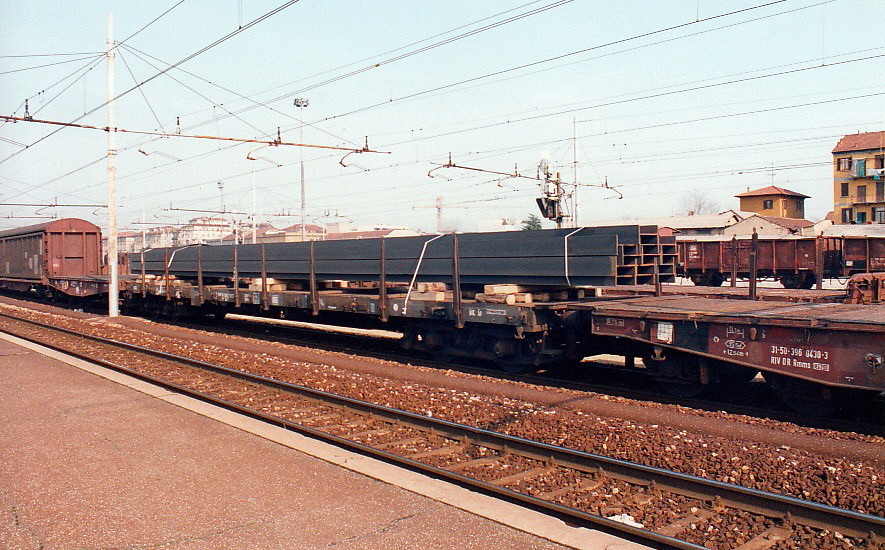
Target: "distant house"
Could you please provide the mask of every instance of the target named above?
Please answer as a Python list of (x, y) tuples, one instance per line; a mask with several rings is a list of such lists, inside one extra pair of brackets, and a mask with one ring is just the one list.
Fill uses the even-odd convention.
[(726, 228), (723, 234), (730, 236), (734, 235), (740, 237), (752, 235), (753, 231), (762, 236), (775, 236), (804, 235), (806, 230), (811, 230), (815, 224), (809, 220), (781, 217), (765, 216), (758, 214), (754, 214), (745, 218), (739, 222)]
[(835, 224), (848, 224), (885, 223), (885, 131), (846, 135), (842, 137), (832, 152), (834, 159), (834, 200)]
[(281, 232), (282, 231), (268, 223), (261, 223), (254, 227), (250, 224), (243, 224), (237, 223), (234, 228), (234, 231), (223, 238), (220, 244), (229, 244), (242, 243), (247, 244), (253, 242), (253, 232), (255, 237), (255, 242), (268, 242), (263, 239), (268, 235)]
[(200, 217), (191, 220), (185, 225), (180, 228), (177, 233), (177, 246), (184, 246), (192, 244), (202, 243), (221, 242), (223, 238), (231, 232), (231, 223), (222, 218)]
[[(268, 239), (274, 240), (265, 240), (265, 242), (301, 242), (301, 224), (294, 224), (294, 225), (281, 229), (281, 233), (273, 236), (267, 235)], [(304, 224), (304, 240), (308, 241), (315, 240), (322, 240), (327, 231), (324, 227), (314, 224)]]
[(804, 201), (808, 196), (797, 192), (774, 186), (768, 186), (763, 188), (752, 190), (736, 195), (740, 202), (740, 210), (744, 212), (752, 212), (766, 216), (778, 218), (787, 218), (804, 219)]

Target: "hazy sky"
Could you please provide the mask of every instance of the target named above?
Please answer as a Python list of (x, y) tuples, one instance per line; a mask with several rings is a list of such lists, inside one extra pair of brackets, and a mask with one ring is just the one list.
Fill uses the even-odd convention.
[[(369, 147), (391, 153), (350, 155), (318, 149), (269, 146), (252, 153), (255, 144), (117, 134), (120, 226), (134, 228), (133, 222), (178, 223), (201, 214), (177, 209), (251, 211), (253, 172), (259, 213), (279, 227), (297, 223), (298, 218), (269, 216), (299, 209), (299, 158), (304, 152), (308, 222), (350, 219), (357, 225), (403, 225), (428, 230), (435, 229), (434, 202), (442, 195), (445, 227), (473, 231), (478, 221), (505, 217), (519, 220), (536, 211), (537, 182), (451, 168), (426, 173), (451, 155), (457, 164), (534, 176), (538, 162), (546, 157), (565, 180), (573, 180), (573, 134), (576, 129), (582, 223), (676, 214), (683, 197), (696, 189), (725, 208), (737, 208), (736, 193), (771, 183), (809, 195), (807, 217), (818, 220), (832, 208), (831, 150), (842, 134), (885, 129), (884, 40), (885, 3), (881, 0), (785, 1), (708, 0), (626, 1), (299, 1), (200, 53), (205, 48), (287, 3), (282, 0), (44, 1), (0, 1), (0, 114), (23, 115), (25, 98), (34, 118), (106, 126), (108, 112), (102, 106), (107, 94), (106, 43), (108, 13), (113, 13), (116, 41), (127, 39), (116, 55), (116, 93), (123, 92), (194, 54), (199, 54), (115, 101), (117, 128), (251, 138), (281, 135), (284, 140), (334, 146)], [(10, 203), (105, 204), (106, 132), (23, 123), (0, 123), (0, 228), (34, 222), (10, 217), (43, 214), (82, 217), (104, 226), (107, 211), (90, 207), (39, 209)], [(299, 112), (292, 99), (307, 97), (310, 105)], [(606, 181), (624, 196), (594, 186)]]

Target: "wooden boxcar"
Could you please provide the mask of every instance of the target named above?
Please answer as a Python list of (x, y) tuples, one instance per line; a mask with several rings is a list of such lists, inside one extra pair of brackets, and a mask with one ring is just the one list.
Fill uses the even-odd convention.
[(102, 253), (100, 228), (96, 225), (81, 219), (67, 218), (0, 232), (0, 288), (22, 291), (30, 291), (42, 295), (62, 294), (81, 297), (107, 292), (107, 279), (101, 276)]

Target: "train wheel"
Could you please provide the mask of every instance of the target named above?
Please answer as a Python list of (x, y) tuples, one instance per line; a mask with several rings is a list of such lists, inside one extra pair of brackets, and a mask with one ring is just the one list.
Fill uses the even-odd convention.
[(651, 378), (655, 380), (663, 390), (672, 395), (685, 398), (698, 396), (707, 389), (707, 385), (702, 383), (700, 366), (697, 358), (684, 354), (668, 352), (666, 356), (659, 358), (650, 356), (642, 358)]
[(800, 289), (810, 289), (814, 286), (817, 281), (815, 273), (806, 273), (800, 285)]
[(721, 273), (717, 271), (718, 272), (710, 272), (709, 274), (708, 281), (706, 286), (717, 287), (721, 287), (724, 281), (725, 281), (725, 277)]
[(528, 374), (536, 372), (537, 368), (535, 365), (503, 360), (499, 360), (494, 363), (503, 371), (509, 374)]
[(690, 280), (697, 286), (701, 286), (720, 287), (726, 279), (719, 271), (708, 271), (701, 274), (695, 274), (690, 276)]
[(832, 415), (838, 408), (838, 402), (834, 397), (832, 389), (818, 383), (792, 377), (777, 373), (765, 372), (764, 376), (766, 380), (780, 396), (785, 405), (801, 414), (813, 417), (823, 417)]
[(808, 272), (802, 272), (797, 274), (790, 274), (781, 276), (779, 280), (783, 287), (789, 289), (811, 289), (816, 282), (816, 277), (814, 273)]
[(455, 359), (454, 355), (450, 353), (440, 352), (435, 352), (431, 354), (431, 356), (434, 362), (442, 364), (449, 364), (453, 363)]

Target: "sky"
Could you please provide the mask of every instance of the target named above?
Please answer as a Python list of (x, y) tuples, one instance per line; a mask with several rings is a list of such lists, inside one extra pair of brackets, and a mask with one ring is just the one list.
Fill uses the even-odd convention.
[[(155, 132), (165, 136), (115, 132), (119, 226), (124, 229), (183, 223), (199, 215), (242, 217), (254, 209), (260, 219), (281, 228), (300, 222), (301, 164), (305, 175), (305, 222), (321, 224), (344, 221), (360, 227), (400, 226), (429, 231), (437, 229), (437, 203), (442, 204), (442, 229), (472, 232), (493, 220), (520, 220), (537, 213), (538, 167), (543, 159), (578, 194), (578, 223), (618, 222), (680, 214), (693, 193), (708, 198), (721, 210), (738, 208), (737, 193), (772, 184), (806, 194), (807, 219), (820, 220), (832, 207), (831, 150), (843, 134), (885, 130), (884, 43), (879, 22), (885, 21), (885, 2), (878, 0), (663, 0), (652, 2), (604, 0), (427, 1), (207, 0), (0, 2), (0, 115), (24, 116), (24, 100), (33, 119), (107, 127), (108, 71), (106, 55), (109, 13), (113, 16), (116, 129)], [(78, 217), (107, 225), (107, 132), (25, 122), (0, 122), (0, 229), (38, 223), (41, 216)], [(185, 138), (178, 134), (273, 140), (279, 134), (281, 141), (377, 151), (349, 154), (341, 150)], [(295, 107), (295, 98), (308, 98), (308, 107)]]

